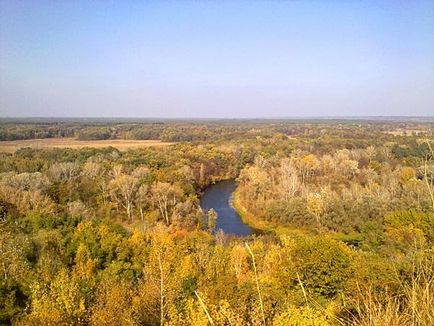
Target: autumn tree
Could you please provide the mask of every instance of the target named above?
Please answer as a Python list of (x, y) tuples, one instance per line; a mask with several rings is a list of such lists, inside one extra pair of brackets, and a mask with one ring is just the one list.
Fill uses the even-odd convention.
[(151, 190), (151, 196), (153, 203), (158, 209), (160, 213), (161, 218), (165, 221), (166, 225), (170, 225), (172, 213), (175, 206), (177, 202), (180, 198), (182, 194), (181, 189), (177, 186), (162, 182), (157, 182), (152, 185)]
[(296, 192), (299, 190), (300, 184), (296, 168), (294, 167), (289, 159), (282, 159), (280, 162), (279, 171), (278, 169), (279, 190), (280, 193), (283, 194), (283, 198), (286, 200), (295, 196)]
[(133, 204), (135, 197), (137, 191), (139, 186), (139, 180), (135, 177), (127, 174), (121, 173), (117, 173), (114, 179), (110, 181), (109, 188), (110, 186), (110, 193), (114, 201), (119, 204), (125, 209), (128, 219), (132, 221), (133, 219)]
[(176, 275), (175, 271), (180, 262), (180, 256), (177, 257), (175, 245), (172, 238), (162, 226), (154, 230), (151, 239), (151, 244), (148, 263), (144, 266), (144, 282), (140, 288), (140, 292), (139, 297), (144, 298), (145, 309), (153, 314), (156, 320), (158, 320), (160, 325), (164, 325), (168, 319), (169, 307), (170, 303), (174, 300), (179, 290), (180, 280)]
[(107, 171), (101, 163), (91, 161), (87, 161), (83, 166), (81, 174), (86, 177), (90, 179), (97, 187), (101, 194), (101, 199), (102, 197), (103, 204), (106, 204), (108, 195), (108, 184), (106, 176)]
[(322, 217), (324, 213), (325, 207), (324, 201), (320, 193), (312, 193), (314, 194), (309, 194), (307, 198), (307, 207), (308, 211), (314, 215), (319, 226), (323, 225), (322, 224)]
[(78, 163), (74, 162), (62, 162), (60, 163), (55, 163), (50, 166), (49, 173), (50, 176), (53, 181), (61, 185), (66, 187), (66, 192), (68, 197), (68, 201), (71, 201), (74, 190), (77, 186), (76, 182), (75, 182), (78, 178), (80, 174), (80, 167)]
[(212, 208), (210, 209), (209, 209), (206, 216), (207, 216), (207, 219), (208, 229), (210, 232), (214, 230), (216, 226), (216, 222), (218, 217), (217, 212)]

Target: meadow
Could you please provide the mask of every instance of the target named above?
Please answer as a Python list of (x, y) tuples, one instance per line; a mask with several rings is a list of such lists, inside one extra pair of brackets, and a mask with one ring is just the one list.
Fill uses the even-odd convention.
[(0, 141), (0, 152), (9, 153), (13, 153), (18, 150), (24, 148), (39, 149), (62, 148), (80, 149), (85, 147), (92, 148), (98, 148), (113, 147), (122, 151), (130, 149), (135, 149), (152, 146), (167, 146), (172, 144), (168, 142), (163, 142), (156, 140), (126, 140), (122, 139), (104, 140), (80, 140), (70, 137), (58, 138), (34, 139), (19, 140), (7, 141)]

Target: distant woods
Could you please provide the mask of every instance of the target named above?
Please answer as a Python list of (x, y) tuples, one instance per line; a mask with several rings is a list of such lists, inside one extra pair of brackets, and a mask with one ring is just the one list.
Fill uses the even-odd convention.
[(210, 120), (162, 122), (119, 122), (96, 120), (92, 122), (55, 121), (42, 121), (34, 122), (24, 119), (15, 121), (0, 123), (0, 140), (17, 140), (74, 137), (78, 140), (98, 140), (117, 139), (140, 140), (158, 140), (169, 142), (212, 141), (258, 139), (275, 139), (275, 141), (283, 140), (288, 137), (300, 137), (309, 139), (331, 135), (339, 137), (341, 141), (349, 138), (356, 139), (365, 139), (369, 136), (378, 136), (377, 140), (392, 139), (396, 136), (409, 136), (429, 131), (430, 123), (414, 122), (406, 122), (394, 123), (386, 121), (371, 123), (347, 120), (337, 122), (322, 120), (307, 120), (299, 122), (295, 120), (278, 120), (214, 121)]

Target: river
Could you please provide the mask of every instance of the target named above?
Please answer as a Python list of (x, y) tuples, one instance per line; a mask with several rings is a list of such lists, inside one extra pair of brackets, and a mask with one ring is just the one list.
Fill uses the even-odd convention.
[(234, 180), (226, 180), (217, 183), (206, 188), (204, 194), (201, 199), (200, 205), (204, 212), (206, 212), (212, 208), (217, 212), (218, 218), (217, 218), (215, 231), (221, 229), (224, 233), (239, 236), (246, 236), (251, 234), (254, 232), (250, 227), (243, 223), (239, 215), (231, 205), (231, 201), (232, 195), (235, 189), (236, 185)]

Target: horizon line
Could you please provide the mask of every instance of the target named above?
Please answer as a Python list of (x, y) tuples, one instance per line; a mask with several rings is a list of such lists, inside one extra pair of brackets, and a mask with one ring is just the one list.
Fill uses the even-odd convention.
[(199, 117), (195, 116), (189, 117), (160, 117), (152, 116), (148, 117), (140, 116), (0, 116), (0, 120), (3, 119), (72, 119), (130, 119), (163, 120), (263, 120), (292, 119), (296, 120), (313, 119), (358, 119), (381, 118), (434, 118), (434, 115), (323, 115), (301, 116), (296, 115), (294, 116), (280, 116), (264, 117), (260, 116), (252, 117)]

